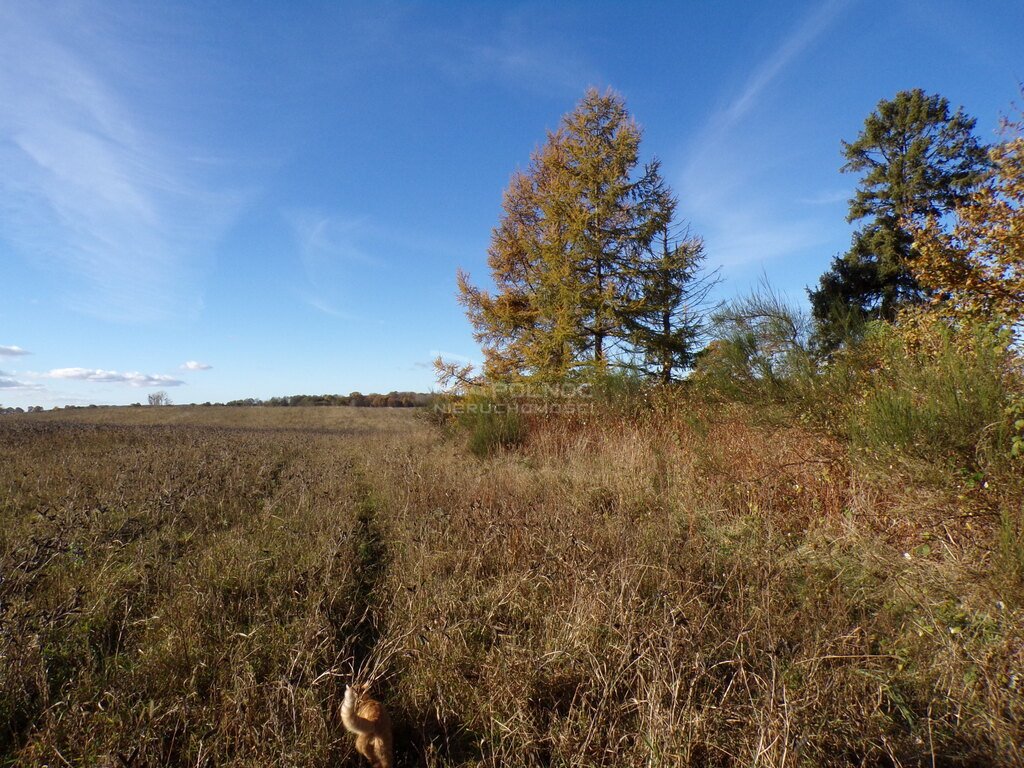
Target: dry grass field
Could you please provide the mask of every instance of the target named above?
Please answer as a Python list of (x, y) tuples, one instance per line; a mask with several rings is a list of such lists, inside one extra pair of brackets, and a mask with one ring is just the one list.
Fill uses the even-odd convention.
[(866, 465), (831, 437), (741, 408), (675, 403), (627, 416), (607, 413), (535, 423), (522, 444), (480, 460), (467, 452), (464, 436), (445, 432), (418, 413), (386, 409), (181, 407), (89, 409), (0, 417), (0, 766), (356, 766), (359, 760), (336, 715), (345, 684), (355, 674), (372, 677), (395, 722), (398, 766), (1008, 766), (1024, 764), (1024, 604), (1014, 544), (1001, 522), (1022, 503), (1020, 479), (972, 477), (934, 483), (921, 467)]

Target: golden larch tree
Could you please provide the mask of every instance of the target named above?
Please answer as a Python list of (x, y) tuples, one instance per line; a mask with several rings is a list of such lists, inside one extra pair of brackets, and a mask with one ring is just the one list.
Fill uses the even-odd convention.
[(621, 96), (609, 90), (602, 94), (593, 88), (533, 155), (528, 169), (514, 174), (504, 195), (500, 222), (493, 232), (487, 258), (495, 288), (493, 294), (472, 284), (466, 272), (458, 272), (458, 294), (483, 348), (485, 377), (494, 381), (528, 374), (557, 380), (588, 364), (601, 371), (619, 346), (629, 344), (625, 319), (636, 311), (643, 260), (655, 235), (669, 226), (676, 204), (662, 179), (657, 162), (639, 166), (640, 129), (629, 115)]

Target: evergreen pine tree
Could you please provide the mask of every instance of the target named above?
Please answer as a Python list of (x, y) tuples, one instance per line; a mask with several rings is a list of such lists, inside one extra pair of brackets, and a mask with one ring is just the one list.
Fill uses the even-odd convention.
[(892, 319), (900, 306), (921, 301), (925, 297), (909, 266), (915, 257), (910, 225), (927, 217), (940, 217), (965, 201), (988, 167), (986, 151), (973, 135), (975, 121), (959, 109), (952, 114), (947, 99), (918, 89), (899, 92), (892, 101), (883, 100), (869, 117), (856, 141), (842, 144), (846, 162), (842, 171), (863, 174), (849, 210), (848, 221), (868, 220), (855, 234), (849, 252), (835, 259), (815, 290), (809, 292), (820, 345), (834, 349), (852, 329), (870, 319)]
[(678, 373), (691, 367), (704, 331), (704, 318), (708, 294), (717, 281), (716, 275), (701, 275), (705, 254), (703, 242), (700, 238), (686, 234), (681, 239), (673, 241), (666, 226), (651, 247), (642, 272), (637, 303), (628, 320), (631, 344), (637, 354), (639, 367), (667, 384), (678, 377)]

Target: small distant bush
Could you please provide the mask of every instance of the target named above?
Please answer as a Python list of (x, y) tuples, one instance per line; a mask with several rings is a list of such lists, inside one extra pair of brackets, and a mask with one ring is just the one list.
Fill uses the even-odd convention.
[(611, 370), (601, 373), (591, 373), (584, 378), (583, 385), (592, 406), (603, 414), (635, 415), (637, 411), (643, 408), (656, 385), (650, 378), (629, 370)]
[(488, 396), (472, 394), (453, 404), (456, 422), (459, 428), (468, 434), (468, 447), (475, 456), (482, 458), (492, 455), (499, 450), (513, 447), (522, 443), (526, 436), (527, 431), (525, 421), (512, 402), (504, 402)]
[(172, 404), (171, 400), (165, 391), (158, 391), (148, 395), (148, 406), (163, 406)]
[(492, 391), (481, 383), (467, 384), (435, 395), (431, 407), (421, 410), (422, 417), (430, 424), (438, 428), (448, 436), (467, 440), (470, 451), (479, 458), (486, 458), (502, 448), (513, 446), (521, 442), (525, 431), (518, 413), (510, 412), (508, 403), (494, 397)]

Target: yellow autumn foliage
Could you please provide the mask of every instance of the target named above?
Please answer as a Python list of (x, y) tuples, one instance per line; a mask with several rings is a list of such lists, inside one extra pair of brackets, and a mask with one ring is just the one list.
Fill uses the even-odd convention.
[(1024, 115), (1020, 121), (1006, 124), (1006, 139), (989, 151), (994, 168), (991, 177), (973, 194), (969, 203), (954, 210), (952, 227), (946, 232), (939, 220), (931, 219), (915, 230), (915, 246), (920, 254), (911, 267), (921, 286), (932, 293), (931, 311), (957, 325), (984, 323), (994, 323), (1020, 332), (1024, 318)]
[(1015, 122), (1006, 122), (1004, 128), (1005, 140), (989, 150), (994, 169), (989, 178), (973, 195), (969, 204), (956, 208), (951, 228), (947, 232), (934, 217), (915, 230), (915, 246), (920, 254), (911, 267), (921, 287), (932, 293), (930, 306), (905, 312), (900, 322), (904, 333), (914, 344), (921, 344), (937, 322), (955, 328), (960, 347), (970, 349), (980, 327), (1001, 330), (1010, 375), (1015, 383), (1006, 412), (1013, 429), (1012, 454), (1024, 457), (1024, 388), (1022, 378), (1021, 336), (1024, 331), (1024, 118), (1024, 114)]

